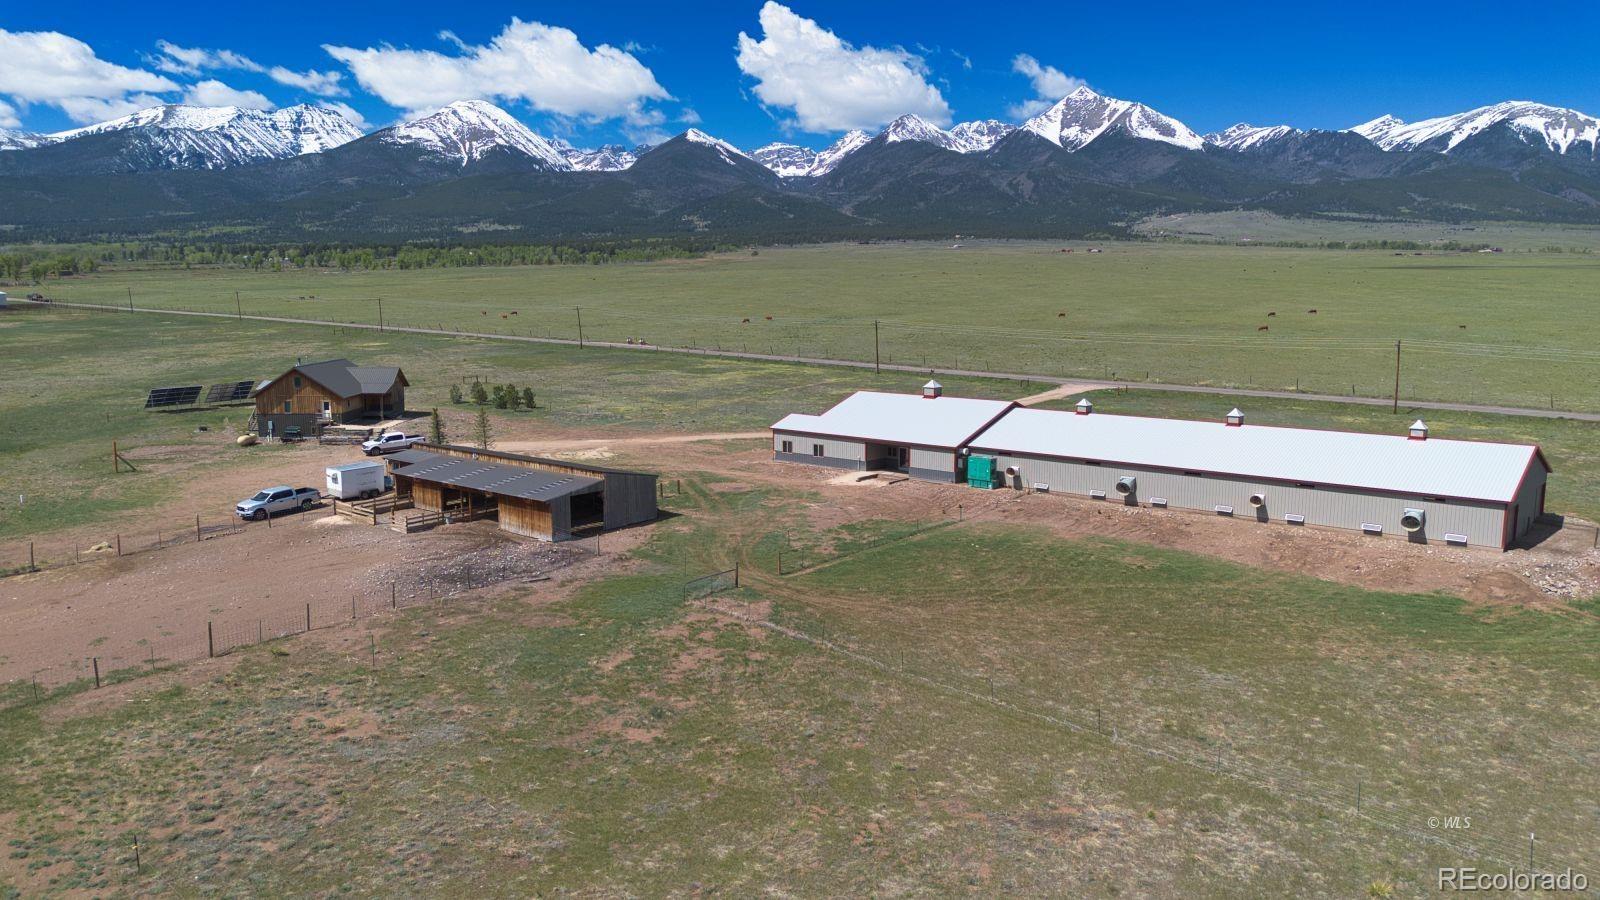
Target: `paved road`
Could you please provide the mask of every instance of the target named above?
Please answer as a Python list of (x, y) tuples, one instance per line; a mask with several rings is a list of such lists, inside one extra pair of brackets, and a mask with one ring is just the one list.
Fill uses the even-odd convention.
[[(675, 353), (750, 360), (867, 369), (960, 377), (1000, 379), (1062, 385), (1078, 385), (1090, 390), (1122, 388), (1217, 395), (1320, 401), (1373, 406), (1391, 406), (1391, 399), (1256, 389), (1056, 377), (1025, 373), (1013, 373), (887, 364), (877, 367), (871, 362), (756, 353), (727, 350), (709, 350), (584, 340), (582, 346), (645, 352)], [(55, 305), (118, 312), (134, 312), (266, 322), (529, 343), (580, 346), (577, 340), (402, 326), (331, 322), (312, 319), (108, 305), (55, 301)], [(1403, 400), (1401, 405), (1407, 410), (1437, 410), (1600, 422), (1600, 413), (1435, 401)]]

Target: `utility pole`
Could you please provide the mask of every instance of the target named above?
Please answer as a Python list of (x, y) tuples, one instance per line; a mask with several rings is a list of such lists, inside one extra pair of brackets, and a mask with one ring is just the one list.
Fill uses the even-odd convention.
[(378, 320), (380, 333), (384, 331), (384, 326), (382, 306), (382, 297), (377, 298)]
[(128, 307), (131, 314), (134, 310), (133, 299), (130, 285), (127, 290), (128, 296)]
[(242, 302), (240, 298), (240, 292), (236, 290), (235, 292), (236, 298), (236, 315), (238, 320), (242, 321)]
[(1398, 403), (1400, 387), (1401, 361), (1401, 341), (1397, 339), (1396, 344), (1395, 369), (1395, 375), (1393, 401), (1393, 412), (1398, 413)]
[(879, 335), (879, 321), (874, 319), (874, 356), (875, 374), (881, 374), (880, 348)]
[(584, 342), (583, 327), (581, 315), (581, 307), (575, 307), (575, 311), (577, 315), (578, 331), (578, 341), (580, 349), (584, 349)]

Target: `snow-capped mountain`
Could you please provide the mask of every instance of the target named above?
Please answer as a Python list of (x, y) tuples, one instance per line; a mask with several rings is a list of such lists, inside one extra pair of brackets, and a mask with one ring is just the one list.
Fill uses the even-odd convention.
[(915, 141), (930, 144), (952, 150), (957, 150), (957, 142), (951, 134), (914, 114), (907, 114), (899, 117), (889, 124), (879, 135), (887, 143), (895, 143), (905, 141)]
[(1203, 147), (1204, 140), (1184, 124), (1140, 103), (1105, 97), (1086, 87), (1079, 87), (1049, 109), (1024, 123), (1021, 127), (1069, 151), (1079, 150), (1105, 134), (1117, 132), (1138, 138), (1163, 142), (1196, 151)]
[(271, 159), (279, 159), (325, 151), (361, 137), (361, 132), (338, 112), (324, 107), (300, 105), (269, 112), (231, 107), (205, 107), (170, 104), (143, 110), (121, 118), (49, 135), (46, 143), (63, 143), (92, 135), (127, 132), (139, 135), (140, 151), (169, 168), (198, 168), (217, 169)]
[(1298, 133), (1297, 129), (1286, 125), (1258, 127), (1243, 123), (1239, 123), (1223, 131), (1206, 135), (1204, 139), (1209, 144), (1225, 149), (1242, 152), (1277, 140)]
[(636, 162), (639, 156), (651, 148), (647, 145), (641, 145), (631, 150), (621, 145), (611, 144), (592, 149), (582, 149), (564, 145), (559, 146), (559, 151), (575, 171), (605, 172), (626, 170)]
[(708, 134), (698, 129), (690, 128), (681, 136), (690, 142), (710, 146), (718, 152), (724, 161), (731, 165), (737, 165), (736, 159), (751, 159), (747, 155), (731, 144)]
[(463, 100), (450, 103), (433, 114), (378, 132), (378, 139), (390, 144), (418, 147), (435, 156), (466, 166), (497, 150), (519, 153), (530, 158), (542, 168), (551, 171), (571, 171), (574, 167), (554, 144), (535, 133), (517, 119), (493, 104), (476, 100)]
[(810, 175), (820, 176), (832, 171), (845, 158), (871, 141), (873, 137), (865, 131), (853, 130), (845, 134), (827, 148), (818, 153)]
[(1464, 141), (1493, 126), (1504, 124), (1525, 142), (1564, 155), (1574, 151), (1600, 159), (1600, 119), (1574, 110), (1550, 106), (1529, 101), (1508, 101), (1456, 114), (1408, 124), (1393, 116), (1384, 116), (1349, 129), (1372, 141), (1384, 150), (1431, 150), (1448, 153)]
[(989, 149), (1000, 140), (1016, 130), (1017, 126), (994, 119), (958, 123), (947, 132), (956, 145), (954, 149), (964, 153), (982, 152)]
[(775, 142), (756, 149), (750, 152), (749, 156), (781, 177), (803, 177), (811, 175), (818, 156), (817, 152), (795, 144)]
[(51, 142), (51, 138), (45, 135), (17, 130), (0, 129), (0, 151), (28, 149), (46, 144)]

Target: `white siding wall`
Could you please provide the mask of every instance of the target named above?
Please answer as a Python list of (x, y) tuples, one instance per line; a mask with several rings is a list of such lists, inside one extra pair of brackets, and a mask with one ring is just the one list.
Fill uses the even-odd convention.
[(841, 460), (864, 464), (866, 459), (866, 448), (863, 443), (843, 440), (777, 432), (774, 435), (774, 452), (782, 452), (783, 441), (793, 441), (793, 454), (809, 457), (813, 455), (813, 446), (820, 443), (824, 448), (824, 457), (833, 460)]
[(955, 453), (951, 451), (911, 448), (910, 457), (910, 468), (928, 470), (944, 473), (955, 473)]
[[(1411, 537), (1398, 522), (1405, 508), (1418, 508), (1426, 511), (1426, 525), (1421, 535), (1431, 542), (1443, 542), (1445, 533), (1466, 534), (1471, 545), (1501, 547), (1504, 509), (1498, 504), (1470, 501), (1433, 502), (1417, 498), (1378, 495), (1331, 487), (1305, 487), (1216, 476), (1159, 471), (1109, 464), (1096, 466), (1079, 462), (972, 451), (997, 456), (1000, 471), (1016, 465), (1021, 473), (1011, 484), (1025, 489), (1036, 483), (1048, 484), (1051, 492), (1087, 497), (1091, 490), (1105, 491), (1109, 502), (1125, 502), (1114, 490), (1118, 479), (1129, 474), (1137, 478), (1135, 501), (1146, 506), (1153, 497), (1165, 498), (1172, 507), (1213, 512), (1217, 505), (1233, 506), (1235, 519), (1261, 518), (1283, 524), (1286, 513), (1306, 516), (1306, 524), (1356, 529), (1369, 522), (1383, 526), (1384, 534)], [(1267, 503), (1261, 512), (1248, 504), (1250, 494), (1263, 493)]]

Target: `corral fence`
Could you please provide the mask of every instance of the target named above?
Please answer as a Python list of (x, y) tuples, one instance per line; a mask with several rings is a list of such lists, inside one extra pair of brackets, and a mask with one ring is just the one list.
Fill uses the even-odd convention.
[(68, 541), (59, 539), (13, 541), (0, 545), (0, 577), (15, 575), (89, 562), (99, 559), (120, 557), (187, 544), (192, 544), (241, 533), (247, 525), (235, 517), (206, 519), (198, 515), (191, 521), (174, 521), (166, 525), (118, 531), (97, 539), (91, 538)]
[(549, 580), (550, 573), (600, 554), (599, 542), (594, 535), (580, 535), (556, 545), (566, 552), (538, 571), (465, 572), (445, 589), (402, 584), (396, 582), (347, 595), (329, 596), (262, 614), (195, 621), (183, 627), (180, 634), (159, 635), (140, 642), (138, 651), (119, 655), (87, 656), (0, 684), (0, 709), (46, 700), (55, 689), (76, 685), (96, 688), (176, 665), (223, 656), (242, 648), (415, 607), (447, 605), (472, 592), (516, 582), (531, 584)]
[(736, 563), (735, 567), (685, 581), (683, 588), (683, 596), (685, 600), (700, 600), (711, 596), (738, 588), (740, 584), (740, 566)]

